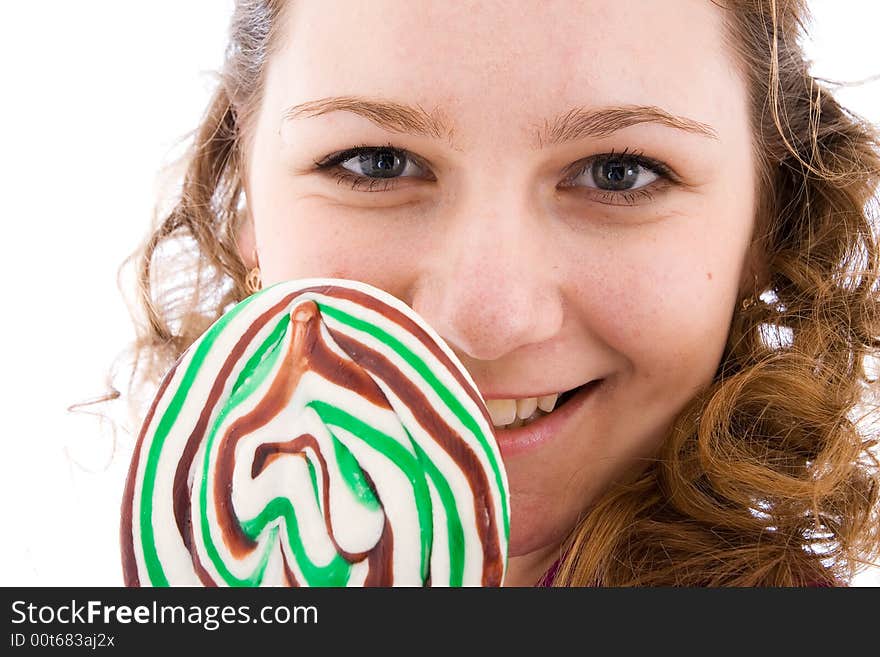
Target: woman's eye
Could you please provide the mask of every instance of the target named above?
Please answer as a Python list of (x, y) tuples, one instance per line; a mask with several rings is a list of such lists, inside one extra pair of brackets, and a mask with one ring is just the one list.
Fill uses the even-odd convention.
[(366, 184), (370, 187), (367, 191), (385, 191), (393, 188), (396, 178), (418, 176), (419, 172), (424, 173), (424, 169), (407, 151), (389, 145), (380, 147), (359, 146), (328, 157), (315, 164), (318, 169), (327, 170), (340, 182), (351, 183), (351, 189), (359, 189)]
[(395, 178), (418, 169), (405, 152), (384, 148), (378, 148), (368, 152), (364, 152), (340, 163), (341, 167), (360, 175), (379, 178)]
[(647, 166), (644, 160), (635, 156), (617, 155), (612, 154), (593, 157), (573, 180), (583, 179), (584, 186), (605, 191), (617, 192), (638, 190), (645, 187), (661, 177), (660, 173)]
[(608, 153), (592, 156), (580, 164), (575, 175), (567, 179), (560, 187), (584, 190), (594, 201), (608, 205), (636, 205), (640, 200), (646, 203), (654, 200), (655, 192), (661, 191), (678, 183), (678, 178), (665, 163), (634, 153), (628, 153), (627, 149), (620, 153)]

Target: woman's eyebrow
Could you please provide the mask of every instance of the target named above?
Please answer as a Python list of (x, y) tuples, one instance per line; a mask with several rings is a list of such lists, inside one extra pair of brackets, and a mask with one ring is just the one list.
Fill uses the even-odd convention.
[[(685, 117), (675, 115), (659, 107), (650, 105), (623, 105), (619, 106), (576, 107), (550, 120), (545, 120), (543, 128), (537, 128), (535, 150), (590, 137), (601, 138), (627, 127), (643, 123), (654, 123), (717, 140), (718, 134), (710, 125)], [(335, 96), (293, 105), (282, 113), (282, 123), (293, 119), (308, 118), (336, 111), (347, 111), (360, 115), (382, 128), (391, 132), (446, 140), (452, 148), (457, 149), (453, 139), (454, 128), (445, 121), (441, 112), (428, 112), (419, 105), (413, 106), (388, 100), (356, 96)]]

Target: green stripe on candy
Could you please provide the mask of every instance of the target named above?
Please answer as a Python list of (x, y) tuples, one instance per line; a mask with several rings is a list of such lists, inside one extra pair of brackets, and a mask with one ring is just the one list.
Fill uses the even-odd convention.
[(458, 587), (462, 586), (464, 565), (464, 555), (463, 551), (465, 539), (460, 517), (453, 493), (442, 473), (418, 444), (410, 437), (411, 441), (421, 463), (434, 484), (445, 510), (450, 564), (449, 586)]
[(316, 503), (319, 508), (322, 508), (322, 502), (320, 494), (318, 490), (317, 478), (315, 468), (310, 458), (307, 457), (305, 460), (308, 467), (309, 474), (313, 489), (314, 496)]
[(327, 315), (355, 329), (368, 333), (388, 346), (414, 368), (428, 383), (441, 399), (464, 425), (476, 436), (493, 470), (496, 486), (501, 492), (502, 514), (504, 522), (505, 537), (509, 541), (509, 516), (503, 480), (499, 466), (484, 434), (475, 420), (465, 409), (461, 403), (436, 376), (422, 359), (396, 338), (382, 329), (332, 306), (316, 301), (322, 314)]
[(337, 464), (343, 479), (351, 491), (363, 506), (372, 510), (380, 509), (380, 504), (373, 493), (360, 466), (348, 448), (331, 432)]
[(230, 397), (234, 396), (238, 390), (247, 380), (253, 373), (256, 368), (263, 360), (270, 349), (274, 349), (283, 338), (290, 320), (289, 314), (285, 313), (267, 338), (248, 360), (242, 369), (230, 393)]
[(164, 442), (177, 419), (192, 383), (217, 337), (226, 327), (257, 295), (253, 295), (241, 302), (220, 318), (203, 336), (197, 344), (189, 365), (169, 405), (161, 418), (151, 442), (144, 473), (140, 504), (140, 520), (141, 542), (147, 574), (153, 586), (168, 586), (169, 583), (158, 557), (152, 520), (154, 490), (158, 464)]
[[(314, 586), (344, 586), (350, 577), (351, 567), (340, 555), (335, 554), (326, 566), (318, 566), (308, 558), (299, 531), (295, 510), (289, 499), (281, 497), (276, 497), (268, 503), (256, 518), (241, 523), (243, 531), (251, 538), (255, 540), (268, 524), (280, 518), (284, 519), (288, 538), (299, 568), (309, 585)], [(273, 544), (277, 526), (273, 527), (268, 546)], [(265, 565), (261, 564), (260, 577)]]
[(421, 547), (421, 576), (423, 583), (427, 578), (431, 545), (433, 540), (431, 501), (423, 471), (417, 458), (393, 438), (374, 428), (352, 415), (330, 404), (314, 399), (306, 405), (314, 409), (324, 423), (342, 428), (360, 439), (390, 460), (407, 476), (413, 489), (420, 529)]

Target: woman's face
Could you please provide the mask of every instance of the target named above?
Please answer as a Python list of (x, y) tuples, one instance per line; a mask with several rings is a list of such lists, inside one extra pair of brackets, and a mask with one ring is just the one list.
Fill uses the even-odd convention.
[[(745, 271), (755, 202), (750, 127), (745, 89), (722, 42), (721, 11), (705, 0), (517, 3), (489, 2), (420, 3), (339, 1), (331, 12), (318, 0), (296, 0), (285, 20), (282, 47), (269, 62), (265, 91), (247, 150), (246, 199), (254, 223), (241, 234), (242, 254), (250, 264), (255, 245), (264, 285), (300, 277), (344, 277), (368, 282), (404, 300), (443, 336), (471, 373), (486, 400), (535, 398), (601, 380), (591, 391), (524, 430), (497, 432), (511, 487), (511, 557), (550, 555), (581, 515), (612, 482), (633, 476), (645, 467), (677, 413), (713, 376), (721, 358), (733, 309), (751, 274)], [(315, 163), (357, 146), (369, 146), (363, 157), (349, 153), (337, 165), (319, 171)], [(339, 173), (361, 179), (358, 190), (335, 177)], [(489, 402), (500, 416), (513, 402)]]

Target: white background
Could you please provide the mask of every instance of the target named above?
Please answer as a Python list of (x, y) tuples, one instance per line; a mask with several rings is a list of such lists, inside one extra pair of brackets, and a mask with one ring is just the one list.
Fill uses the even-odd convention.
[[(4, 222), (2, 248), (2, 433), (0, 441), (0, 494), (3, 529), (0, 544), (0, 585), (121, 585), (118, 532), (119, 503), (133, 438), (121, 432), (115, 451), (111, 432), (91, 416), (66, 413), (68, 404), (102, 393), (107, 366), (131, 336), (131, 325), (116, 283), (117, 267), (147, 231), (157, 187), (159, 167), (181, 151), (178, 141), (197, 125), (214, 82), (209, 72), (221, 64), (232, 0), (155, 0), (144, 2), (58, 1), (0, 3), (0, 42), (2, 155), (0, 161)], [(880, 74), (876, 31), (880, 21), (880, 4), (869, 0), (812, 0), (816, 19), (809, 48), (817, 75), (853, 81)], [(839, 91), (838, 97), (855, 111), (880, 123), (880, 81)], [(857, 578), (855, 585), (880, 586), (880, 569), (872, 569)]]

